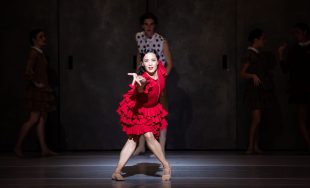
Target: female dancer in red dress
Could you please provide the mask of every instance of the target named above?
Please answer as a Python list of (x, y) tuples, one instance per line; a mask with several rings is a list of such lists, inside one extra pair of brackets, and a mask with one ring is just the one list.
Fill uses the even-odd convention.
[(164, 155), (160, 145), (157, 140), (161, 130), (167, 128), (167, 121), (164, 119), (167, 113), (163, 108), (159, 101), (160, 96), (164, 89), (165, 85), (166, 70), (156, 57), (155, 53), (151, 52), (145, 54), (142, 64), (145, 70), (145, 71), (142, 75), (138, 75), (135, 73), (128, 73), (128, 75), (133, 76), (133, 80), (130, 86), (131, 88), (124, 96), (116, 112), (120, 115), (120, 120), (123, 131), (127, 134), (129, 138), (121, 151), (119, 161), (115, 170), (112, 176), (113, 180), (121, 181), (125, 179), (121, 175), (121, 171), (137, 147), (140, 136), (144, 136), (148, 146), (150, 149), (163, 165), (163, 171), (162, 180), (169, 181), (171, 177), (171, 169), (169, 164)]

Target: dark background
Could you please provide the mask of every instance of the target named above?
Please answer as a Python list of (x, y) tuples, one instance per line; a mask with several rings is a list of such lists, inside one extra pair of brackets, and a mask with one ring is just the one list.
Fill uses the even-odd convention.
[[(192, 0), (89, 0), (85, 1), (77, 0), (13, 0), (1, 2), (0, 13), (1, 17), (0, 34), (1, 38), (0, 101), (0, 151), (12, 150), (20, 127), (27, 117), (24, 107), (24, 93), (25, 83), (23, 75), (30, 46), (28, 36), (30, 30), (39, 27), (44, 28), (49, 41), (45, 51), (50, 64), (50, 76), (55, 93), (59, 100), (58, 111), (49, 114), (46, 131), (48, 143), (56, 150), (102, 150), (121, 149), (127, 136), (122, 132), (115, 111), (123, 93), (127, 91), (131, 80), (125, 73), (133, 71), (133, 57), (136, 52), (134, 36), (136, 32), (140, 31), (139, 16), (147, 10), (156, 14), (159, 19), (158, 32), (167, 38), (175, 67), (168, 80), (169, 112), (168, 121), (169, 123), (167, 149), (232, 150), (245, 149), (247, 144), (247, 133), (249, 126), (249, 114), (242, 101), (242, 81), (239, 77), (240, 62), (247, 46), (247, 33), (255, 27), (260, 27), (265, 31), (268, 41), (265, 49), (274, 73), (276, 99), (271, 108), (267, 110), (262, 123), (262, 148), (269, 150), (301, 150), (305, 147), (299, 135), (294, 105), (288, 105), (286, 89), (287, 76), (283, 75), (274, 60), (275, 49), (284, 41), (292, 42), (290, 28), (297, 22), (303, 21), (309, 24), (310, 15), (309, 10), (310, 4), (309, 0)], [(24, 148), (28, 150), (38, 150), (35, 128), (33, 129), (25, 141)], [(227, 66), (222, 62), (227, 56)]]

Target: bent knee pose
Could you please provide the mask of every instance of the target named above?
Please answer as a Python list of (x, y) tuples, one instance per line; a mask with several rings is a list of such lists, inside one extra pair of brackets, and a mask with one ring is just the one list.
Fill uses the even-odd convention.
[(142, 75), (138, 75), (135, 73), (127, 73), (134, 78), (130, 87), (132, 88), (126, 93), (117, 110), (117, 111), (120, 116), (120, 121), (123, 131), (128, 135), (128, 139), (121, 151), (119, 161), (112, 176), (113, 181), (114, 180), (120, 181), (125, 179), (121, 175), (121, 171), (134, 152), (139, 142), (139, 137), (143, 136), (146, 141), (147, 145), (157, 158), (163, 164), (163, 171), (162, 180), (166, 181), (171, 179), (171, 171), (170, 166), (163, 152), (160, 144), (157, 140), (160, 134), (160, 131), (166, 129), (167, 123), (165, 116), (168, 114), (159, 102), (160, 96), (164, 89), (165, 85), (166, 70), (153, 52), (149, 52), (144, 55), (142, 64), (145, 70), (145, 71)]

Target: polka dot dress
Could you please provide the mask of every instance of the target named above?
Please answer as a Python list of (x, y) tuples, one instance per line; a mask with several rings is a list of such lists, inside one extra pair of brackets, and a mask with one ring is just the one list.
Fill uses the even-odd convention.
[(164, 66), (166, 64), (166, 60), (164, 55), (163, 52), (163, 46), (164, 38), (160, 35), (157, 33), (153, 33), (155, 34), (151, 37), (153, 38), (147, 38), (144, 33), (143, 30), (142, 32), (138, 32), (136, 35), (136, 39), (138, 50), (140, 54), (144, 54), (151, 51), (156, 51), (156, 52), (159, 57), (159, 58), (163, 63)]

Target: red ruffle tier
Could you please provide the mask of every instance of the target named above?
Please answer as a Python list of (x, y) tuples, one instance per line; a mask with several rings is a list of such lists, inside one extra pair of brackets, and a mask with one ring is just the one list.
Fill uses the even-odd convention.
[(127, 93), (123, 95), (123, 99), (120, 103), (119, 108), (118, 106), (117, 112), (120, 116), (120, 122), (122, 126), (122, 130), (128, 135), (141, 135), (147, 132), (152, 132), (157, 139), (160, 134), (160, 130), (164, 130), (167, 126), (167, 122), (165, 118), (168, 114), (159, 102), (151, 107), (144, 107), (138, 103), (139, 99), (143, 99), (152, 88), (153, 86), (149, 81), (147, 77), (147, 82), (146, 87), (143, 93), (137, 93), (134, 86), (130, 85), (131, 89)]

